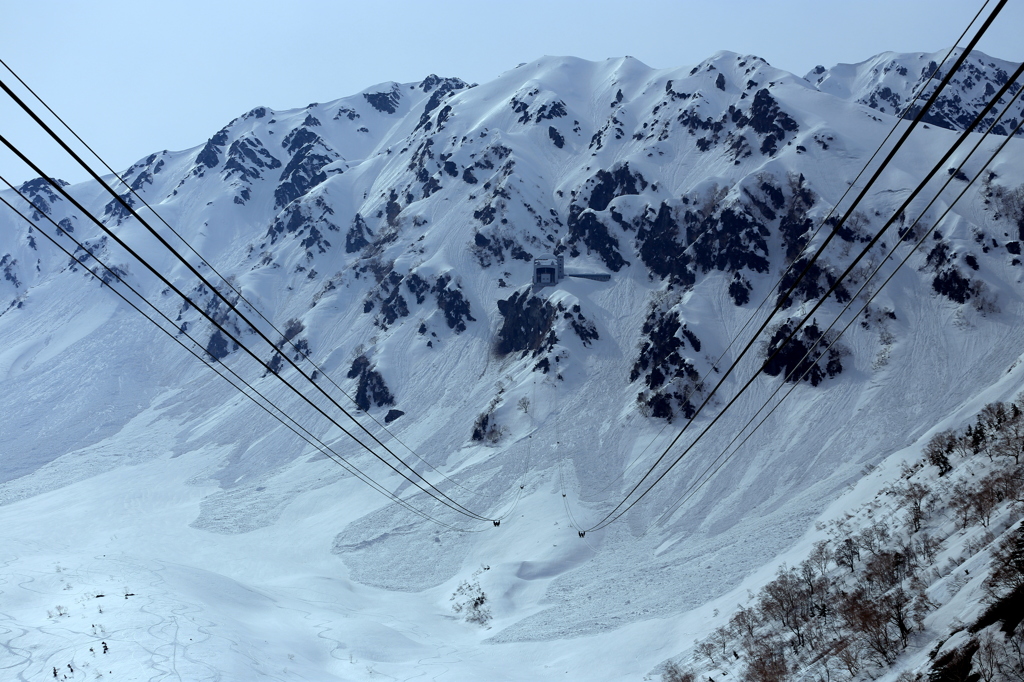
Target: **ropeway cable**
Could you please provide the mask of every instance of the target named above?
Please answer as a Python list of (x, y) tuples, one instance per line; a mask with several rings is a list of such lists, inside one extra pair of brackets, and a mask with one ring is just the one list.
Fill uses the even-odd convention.
[[(282, 375), (271, 370), (269, 363), (264, 361), (219, 322), (205, 309), (194, 302), (174, 284), (101, 222), (62, 187), (51, 179), (33, 162), (0, 133), (0, 142), (6, 146), (41, 177), (47, 178), (52, 186), (73, 205), (158, 278), (166, 286), (191, 305), (233, 343), (243, 350), (268, 371), (279, 379), (287, 387), (349, 437), (400, 476), (442, 504), (464, 515), (480, 520), (494, 520), (471, 511), (460, 505), (441, 491), (437, 491), (444, 500), (432, 495), (418, 482), (411, 479), (392, 464), (360, 440), (287, 380)], [(412, 470), (418, 476), (431, 486), (419, 473)]]
[[(285, 353), (281, 353), (276, 344), (269, 339), (264, 332), (236, 308), (237, 301), (231, 301), (176, 250), (129, 204), (119, 195), (62, 139), (4, 83), (0, 80), (0, 87), (42, 128), (70, 155), (109, 193), (196, 277), (228, 306), (228, 310), (232, 311), (297, 372), (310, 383), (336, 408), (352, 421), (386, 452), (447, 501), (446, 505), (459, 510), (467, 516), (483, 520), (487, 518), (464, 507), (434, 485), (419, 472), (401, 459), (341, 406), (338, 402), (308, 375)], [(273, 373), (342, 431), (415, 486), (422, 489), (420, 485), (374, 451), (286, 381), (277, 372)], [(101, 222), (93, 218), (94, 222), (106, 233), (176, 293), (191, 303), (183, 293)], [(58, 191), (85, 213), (84, 208), (50, 177), (42, 172), (4, 137), (0, 136), (2, 142)], [(196, 306), (198, 311), (217, 326), (219, 330), (271, 372), (269, 364), (262, 361), (204, 310)]]
[[(871, 187), (924, 116), (964, 61), (1006, 3), (1006, 0), (1001, 0), (983, 24), (950, 70), (880, 165), (843, 216), (833, 228), (831, 232), (809, 261), (785, 294), (779, 298), (773, 310), (763, 322), (734, 361), (698, 407), (695, 413), (686, 423), (678, 434), (648, 471), (615, 507), (596, 525), (588, 530), (594, 530), (604, 525), (619, 510), (654, 471), (686, 430), (703, 410), (765, 329), (782, 304), (788, 301), (790, 296), (841, 228)], [(788, 343), (788, 339), (779, 348)], [(664, 472), (658, 479), (664, 477)]]
[[(118, 173), (59, 115), (5, 62), (0, 58), (0, 64), (53, 116), (133, 195), (157, 218), (204, 264), (243, 302), (257, 315), (282, 337), (282, 344), (286, 343), (306, 360), (339, 391), (355, 405), (355, 400), (320, 366), (298, 345), (288, 337), (232, 284), (230, 280), (219, 272), (214, 265), (207, 260), (133, 187)], [(370, 412), (365, 411), (366, 416), (410, 453), (443, 478), (468, 493), (476, 495), (482, 494), (462, 486), (446, 475), (420, 455), (378, 420)]]
[[(927, 207), (896, 243), (872, 274), (868, 277), (843, 311), (808, 351), (797, 365), (779, 385), (758, 411), (740, 430), (718, 456), (705, 469), (696, 479), (699, 483), (692, 484), (683, 492), (683, 496), (659, 517), (648, 529), (645, 534), (656, 525), (668, 520), (674, 512), (702, 488), (738, 451), (746, 442), (767, 420), (781, 404), (796, 388), (813, 366), (808, 366), (790, 387), (786, 393), (765, 415), (760, 421), (726, 457), (726, 453), (740, 436), (781, 389), (792, 377), (799, 367), (838, 321), (841, 316), (864, 291), (870, 281), (910, 233), (911, 229), (918, 224), (926, 211)], [(868, 307), (873, 300), (938, 226), (1016, 133), (1024, 127), (1024, 120), (1021, 120), (969, 182), (929, 229), (918, 239), (901, 261), (882, 283), (868, 298), (864, 304), (842, 329), (817, 356), (815, 362), (826, 354)], [(958, 171), (963, 167), (966, 160), (958, 167)], [(994, 121), (986, 136), (996, 124)], [(1005, 109), (996, 122), (1006, 113)], [(952, 180), (952, 175), (943, 188)], [(1024, 91), (1024, 87), (1018, 93)]]
[[(939, 64), (931, 72), (926, 80), (917, 86), (909, 103), (903, 108), (889, 132), (826, 215), (818, 222), (818, 226), (795, 257), (790, 262), (778, 280), (777, 284), (767, 288), (765, 296), (739, 329), (731, 337), (730, 341), (711, 365), (716, 371), (725, 356), (769, 300), (791, 271), (834, 213), (849, 194), (898, 128), (900, 124), (928, 87), (956, 49), (956, 45), (963, 39), (980, 16), (991, 0), (985, 0), (970, 22)], [(631, 462), (603, 488), (594, 493), (599, 495), (612, 487), (615, 483), (624, 478), (661, 436), (670, 424), (666, 421), (660, 430)], [(684, 248), (683, 253), (696, 244), (710, 228), (706, 229)], [(689, 385), (684, 400), (694, 391)]]
[(956, 49), (959, 43), (978, 19), (991, 0), (986, 0), (939, 64), (931, 72), (926, 80), (918, 86), (911, 100), (901, 111), (889, 132), (828, 212), (819, 222), (818, 226), (798, 253), (787, 266), (776, 285), (767, 289), (765, 296), (741, 327), (732, 337), (714, 365), (716, 369), (724, 356), (732, 347), (772, 296), (785, 280), (805, 252), (861, 178), (898, 128), (900, 124), (923, 94)]
[[(65, 234), (88, 256), (81, 260), (0, 195), (0, 200), (19, 216), (65, 253), (75, 263), (79, 264), (141, 315), (244, 395), (275, 419), (328, 458), (354, 475), (358, 479), (386, 497), (415, 514), (447, 529), (458, 532), (481, 532), (481, 529), (466, 529), (458, 528), (442, 521), (413, 506), (407, 501), (386, 489), (313, 434), (223, 362), (218, 364), (267, 404), (261, 403), (225, 375), (211, 363), (158, 322), (145, 313), (138, 305), (107, 282), (87, 265), (88, 258), (92, 258), (108, 272), (174, 327), (174, 321), (122, 278), (115, 268), (108, 266), (87, 247), (54, 222), (49, 216), (4, 178), (0, 177), (3, 182), (14, 191), (37, 212), (45, 217), (55, 226), (59, 233)], [(293, 424), (288, 423), (266, 406), (271, 405)], [(181, 332), (201, 349), (201, 344), (187, 332)]]
[[(967, 137), (972, 129), (978, 125), (1011, 86), (1024, 71), (1023, 63), (976, 118), (972, 124), (966, 128), (926, 177), (908, 197), (892, 217), (878, 232), (844, 272), (831, 286), (811, 310), (779, 345), (775, 351), (745, 384), (741, 387), (739, 391), (686, 448), (649, 486), (620, 513), (616, 513), (654, 470), (689, 425), (694, 421), (692, 417), (684, 428), (659, 459), (619, 504), (592, 528), (587, 529), (588, 531), (602, 528), (618, 518), (647, 494), (692, 448), (754, 381), (754, 380), (763, 370), (804, 326), (823, 303), (838, 287), (860, 261), (877, 242), (888, 228), (895, 222), (897, 218), (928, 183)], [(793, 291), (794, 286), (779, 301), (785, 301)], [(969, 52), (965, 51), (958, 62), (960, 64)], [(748, 344), (744, 352), (752, 346), (756, 336)], [(726, 377), (736, 366), (736, 361), (726, 374)], [(947, 82), (954, 71), (951, 71), (943, 82)], [(767, 325), (767, 321), (759, 330), (758, 335)], [(697, 412), (707, 404), (707, 398)], [(1001, 8), (1004, 3), (1000, 3), (996, 11)], [(972, 43), (976, 41), (981, 35), (977, 35)], [(720, 380), (715, 390), (722, 384)], [(934, 102), (934, 96), (928, 103)], [(927, 106), (922, 112), (927, 111)], [(710, 395), (714, 395), (714, 389)]]

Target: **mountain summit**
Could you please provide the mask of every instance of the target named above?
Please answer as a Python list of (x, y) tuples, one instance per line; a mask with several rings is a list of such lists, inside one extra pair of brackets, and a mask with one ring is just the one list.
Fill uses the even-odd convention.
[[(260, 366), (39, 178), (19, 187), (35, 206), (3, 191), (37, 226), (0, 212), (0, 414), (0, 508), (9, 547), (7, 592), (37, 580), (41, 589), (11, 606), (31, 675), (83, 656), (101, 632), (122, 632), (117, 666), (147, 650), (146, 676), (175, 667), (181, 677), (351, 679), (351, 672), (460, 679), (612, 679), (640, 676), (691, 646), (713, 608), (727, 609), (807, 542), (813, 524), (877, 466), (916, 452), (934, 429), (988, 401), (1010, 399), (1021, 386), (1024, 213), (1024, 142), (1014, 138), (843, 336), (818, 337), (852, 300), (843, 325), (879, 287), (867, 278), (894, 245), (899, 260), (942, 214), (1022, 116), (1020, 101), (962, 169), (968, 146), (902, 215), (787, 349), (643, 500), (607, 529), (578, 537), (619, 503), (692, 417), (768, 309), (781, 307), (765, 334), (657, 469), (660, 474), (779, 345), (1007, 78), (1012, 65), (980, 54), (972, 57), (790, 297), (788, 267), (801, 268), (864, 181), (858, 177), (914, 95), (944, 54), (890, 54), (797, 77), (751, 55), (722, 52), (691, 68), (655, 70), (630, 57), (596, 62), (545, 56), (480, 85), (432, 75), (417, 83), (384, 83), (343, 99), (282, 112), (256, 106), (191, 150), (152, 153), (125, 170), (116, 191), (217, 285), (213, 267), (245, 296), (226, 305), (153, 239), (124, 207), (91, 182), (65, 189), (266, 363)], [(124, 287), (94, 261), (102, 260), (174, 320), (170, 332), (216, 366), (231, 368), (377, 481), (446, 525), (436, 525), (381, 496), (300, 440), (110, 293)], [(502, 525), (466, 520), (426, 498), (289, 391), (276, 376), (300, 384), (296, 362), (396, 454), (453, 499)], [(609, 274), (608, 282), (567, 277), (551, 287), (532, 287), (534, 259), (561, 255), (567, 272)], [(733, 455), (729, 444), (780, 384), (793, 393)], [(450, 602), (485, 595), (490, 612), (469, 623), (454, 619)], [(55, 636), (38, 612), (69, 601), (70, 634)], [(273, 348), (234, 315), (251, 306), (275, 324), (258, 322)], [(154, 219), (153, 208), (206, 260), (204, 264)], [(37, 231), (52, 235), (85, 262), (72, 264)], [(951, 187), (927, 208), (941, 182)]]

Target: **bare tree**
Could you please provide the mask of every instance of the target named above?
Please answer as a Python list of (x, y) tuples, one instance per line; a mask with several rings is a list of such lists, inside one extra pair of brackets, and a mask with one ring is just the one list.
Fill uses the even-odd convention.
[(794, 635), (794, 649), (804, 645), (804, 626), (810, 615), (808, 605), (807, 595), (802, 583), (795, 571), (780, 569), (777, 577), (762, 588), (759, 603), (760, 612), (766, 617), (778, 621)]
[(890, 536), (889, 526), (880, 520), (862, 530), (858, 535), (858, 544), (862, 547), (869, 550), (872, 554), (877, 556), (878, 553)]
[(739, 606), (737, 611), (731, 617), (729, 623), (736, 637), (742, 639), (753, 639), (755, 629), (759, 623), (759, 619), (756, 610)]
[(973, 519), (974, 511), (973, 490), (969, 484), (964, 481), (959, 481), (950, 491), (949, 502), (949, 506), (956, 515), (958, 525), (962, 529), (966, 529), (970, 524)]
[(834, 554), (827, 540), (821, 540), (815, 542), (808, 557), (809, 560), (814, 563), (818, 571), (823, 575), (827, 573), (830, 563), (834, 558)]
[(978, 487), (973, 490), (970, 497), (971, 510), (974, 518), (987, 528), (990, 522), (993, 513), (1003, 499), (1000, 489), (999, 473), (994, 473), (987, 476), (980, 481)]
[(839, 607), (840, 614), (846, 627), (861, 637), (864, 643), (880, 664), (889, 665), (895, 660), (897, 653), (897, 636), (890, 624), (889, 619), (877, 603), (868, 596), (863, 588), (845, 595)]
[(782, 643), (773, 638), (764, 638), (758, 642), (750, 653), (749, 661), (744, 675), (745, 679), (751, 682), (784, 682), (789, 672)]
[(990, 441), (989, 450), (992, 455), (1013, 458), (1015, 465), (1019, 465), (1021, 456), (1024, 455), (1024, 399), (1019, 398), (1015, 402), (1003, 407), (999, 422), (990, 433)]
[(916, 482), (910, 482), (895, 491), (900, 505), (908, 509), (908, 520), (914, 533), (920, 531), (922, 523), (925, 517), (925, 502), (931, 492), (930, 488), (923, 484)]
[(681, 667), (673, 661), (668, 661), (662, 667), (661, 677), (663, 682), (695, 682), (696, 678), (695, 674), (691, 671)]
[(712, 666), (716, 666), (717, 664), (715, 660), (717, 653), (717, 645), (709, 639), (698, 641), (695, 648), (697, 654), (707, 659)]
[(991, 573), (984, 583), (993, 596), (1001, 596), (1002, 592), (1015, 590), (1024, 587), (1024, 525), (1019, 524), (1017, 528), (1007, 534), (993, 553)]
[(909, 568), (909, 561), (904, 553), (885, 550), (882, 550), (873, 558), (867, 564), (864, 576), (875, 591), (884, 592), (900, 584), (907, 576)]
[(1024, 628), (1017, 627), (1013, 633), (1006, 637), (1006, 662), (1000, 669), (1008, 679), (1015, 679), (1019, 681), (1024, 682)]
[(863, 642), (861, 638), (852, 636), (847, 636), (836, 641), (833, 648), (837, 659), (846, 670), (850, 678), (856, 677), (864, 665), (864, 658), (865, 654)]
[(924, 453), (927, 461), (939, 469), (939, 476), (942, 476), (952, 470), (952, 466), (949, 461), (948, 455), (956, 447), (957, 437), (955, 431), (951, 430), (936, 433), (924, 448)]
[(453, 611), (457, 614), (464, 615), (467, 622), (485, 626), (492, 618), (489, 608), (486, 606), (487, 598), (477, 581), (470, 583), (464, 580), (451, 597)]
[(860, 559), (859, 545), (854, 538), (845, 538), (835, 551), (834, 557), (837, 565), (846, 566), (853, 572), (855, 567), (855, 561)]
[(1002, 679), (1002, 674), (1000, 668), (1003, 664), (1003, 651), (1005, 647), (1001, 645), (991, 631), (985, 630), (978, 638), (978, 648), (972, 660), (974, 670), (980, 675), (982, 682), (995, 682)]

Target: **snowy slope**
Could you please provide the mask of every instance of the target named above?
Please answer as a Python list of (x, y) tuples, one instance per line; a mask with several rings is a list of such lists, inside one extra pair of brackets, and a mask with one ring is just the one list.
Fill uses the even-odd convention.
[[(933, 94), (942, 78), (948, 73), (948, 68), (940, 68), (947, 51), (933, 53), (913, 53), (909, 54), (883, 53), (858, 64), (840, 64), (828, 69), (819, 65), (804, 77), (822, 91), (852, 102), (865, 104), (884, 113), (897, 114), (910, 106), (911, 115), (916, 114), (924, 102)], [(1007, 80), (1017, 65), (977, 53), (970, 56), (950, 81), (951, 90), (943, 91), (923, 120), (947, 129), (963, 129), (988, 100)], [(1019, 122), (1024, 107), (1024, 103), (1017, 101), (1011, 105), (1006, 121), (994, 128), (998, 134), (1005, 135)], [(997, 112), (1007, 105), (1020, 86), (1012, 85), (1008, 94), (999, 100)], [(955, 48), (952, 53), (954, 59), (962, 55), (962, 48)], [(992, 123), (992, 116), (985, 120), (986, 126)], [(912, 105), (915, 95), (919, 97), (916, 105)]]
[[(546, 56), (478, 86), (432, 76), (417, 84), (383, 84), (342, 100), (288, 111), (254, 108), (190, 151), (153, 153), (127, 170), (125, 180), (282, 331), (289, 327), (321, 368), (378, 421), (365, 426), (454, 499), (485, 516), (505, 515), (500, 528), (462, 518), (415, 495), (412, 502), (470, 534), (446, 530), (391, 504), (278, 425), (9, 213), (0, 214), (0, 334), (3, 578), (0, 624), (11, 670), (27, 679), (70, 664), (125, 680), (177, 674), (187, 679), (369, 679), (379, 673), (402, 679), (638, 679), (701, 635), (708, 612), (758, 580), (866, 470), (914, 443), (964, 404), (1013, 395), (1004, 377), (1024, 352), (1020, 336), (1023, 222), (1013, 198), (1024, 180), (1017, 139), (842, 339), (835, 364), (802, 384), (718, 473), (692, 489), (782, 377), (762, 377), (659, 485), (618, 523), (580, 540), (574, 526), (590, 527), (612, 509), (661, 453), (736, 351), (728, 345), (764, 297), (777, 300), (776, 282), (894, 124), (892, 112), (870, 102), (883, 85), (904, 99), (918, 75), (874, 74), (880, 63), (910, 64), (918, 55), (888, 55), (802, 79), (752, 57), (723, 52), (690, 69), (653, 70), (631, 58), (595, 62)], [(25, 189), (61, 227), (115, 265), (181, 328), (371, 475), (401, 495), (415, 491), (241, 352), (59, 196), (35, 180)], [(776, 322), (799, 316), (895, 210), (957, 132), (931, 126), (915, 133)], [(93, 183), (68, 190), (270, 363), (276, 354)], [(611, 273), (608, 283), (571, 279), (531, 294), (532, 259), (553, 252), (564, 254), (568, 271)], [(454, 618), (449, 599), (463, 581), (480, 582), (494, 617), (486, 629)], [(849, 296), (927, 204), (919, 197), (856, 273)], [(957, 82), (961, 112), (944, 105), (944, 120), (955, 129), (996, 73), (979, 67), (971, 84)], [(721, 407), (765, 356), (762, 344), (727, 383), (711, 407)], [(964, 183), (956, 178), (915, 234), (930, 226)], [(841, 311), (833, 300), (816, 315), (822, 329)], [(339, 390), (324, 384), (347, 409), (356, 409)], [(298, 371), (282, 364), (281, 376), (299, 382)]]

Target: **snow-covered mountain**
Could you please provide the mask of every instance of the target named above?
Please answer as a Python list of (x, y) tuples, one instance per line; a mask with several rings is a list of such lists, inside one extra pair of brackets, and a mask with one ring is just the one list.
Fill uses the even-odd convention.
[[(803, 355), (783, 354), (651, 493), (608, 529), (577, 537), (614, 507), (652, 465), (739, 350), (730, 344), (765, 297), (774, 306), (786, 267), (825, 237), (815, 233), (895, 123), (895, 113), (944, 55), (892, 54), (795, 77), (753, 56), (722, 52), (692, 68), (654, 70), (629, 57), (601, 62), (546, 57), (478, 85), (432, 76), (413, 84), (384, 83), (343, 99), (284, 112), (257, 106), (190, 151), (151, 153), (122, 177), (279, 330), (258, 322), (268, 338), (288, 337), (346, 392), (319, 382), (390, 448), (456, 501), (502, 525), (462, 518), (418, 495), (409, 500), (459, 530), (442, 528), (389, 502), (301, 441), (140, 317), (102, 285), (9, 211), (0, 212), (0, 414), (0, 518), (4, 543), (0, 627), (10, 669), (29, 680), (55, 668), (70, 678), (107, 669), (116, 680), (177, 674), (186, 679), (413, 679), (639, 679), (707, 633), (715, 618), (812, 541), (814, 522), (870, 470), (987, 401), (1010, 399), (1022, 386), (1024, 142), (1013, 140), (839, 342), (719, 470), (719, 455)], [(177, 337), (237, 372), (388, 489), (408, 497), (412, 488), (286, 388), (275, 374), (301, 385), (300, 375), (93, 182), (66, 189), (271, 366), (258, 365), (39, 178), (20, 187), (38, 206), (34, 217), (72, 251), (77, 238), (173, 318)], [(981, 54), (911, 137), (740, 367), (672, 452), (673, 460), (869, 241), (1012, 69)], [(967, 144), (814, 318), (825, 329), (899, 239), (923, 236), (983, 163), (982, 153), (956, 172)], [(569, 278), (550, 288), (531, 288), (534, 258), (563, 255), (567, 272), (610, 273), (609, 282)], [(454, 616), (451, 599), (484, 593), (492, 617), (483, 627)], [(123, 198), (180, 247), (140, 201), (119, 185)], [(992, 152), (1017, 122), (1009, 121), (980, 147)], [(309, 375), (315, 369), (290, 345), (283, 351)], [(950, 188), (926, 211), (933, 192), (948, 180)], [(219, 285), (209, 266), (189, 260)]]

